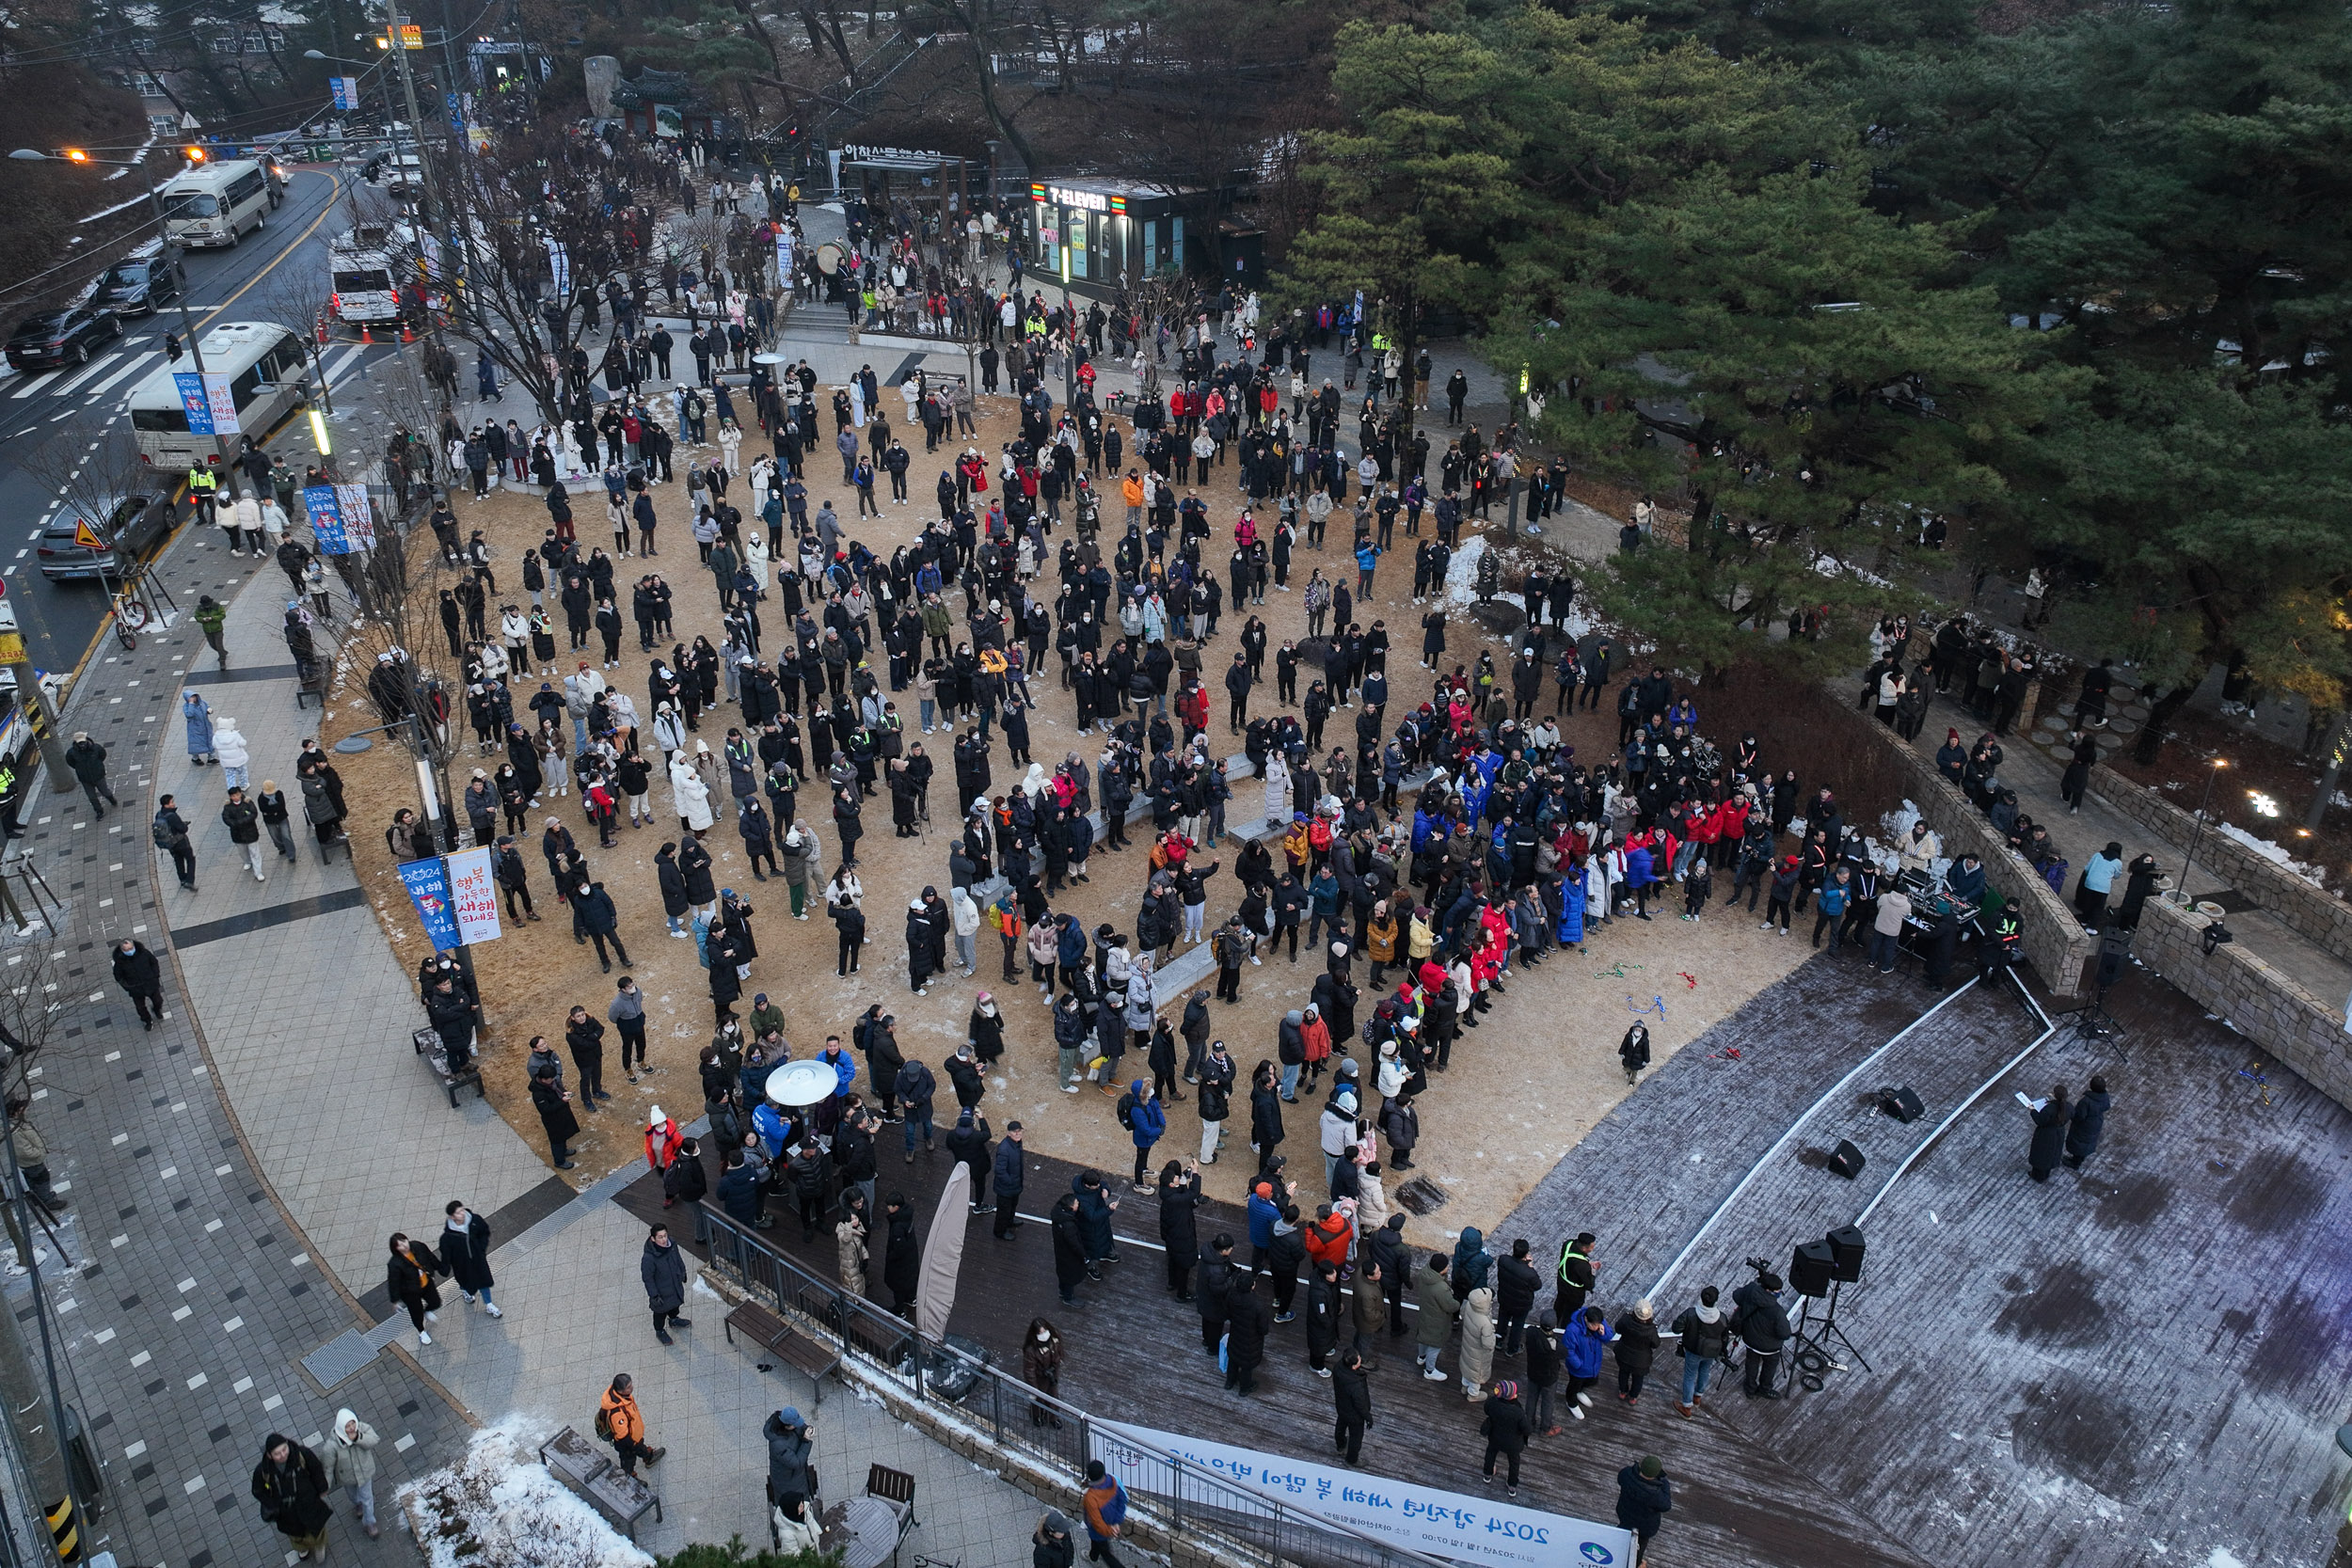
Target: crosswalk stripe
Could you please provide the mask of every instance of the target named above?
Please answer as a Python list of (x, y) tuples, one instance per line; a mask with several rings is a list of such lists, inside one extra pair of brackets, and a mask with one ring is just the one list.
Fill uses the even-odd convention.
[(60, 394), (69, 391), (104, 368), (119, 356), (119, 351), (109, 351), (75, 372), (68, 379), (53, 387), (52, 391)]
[(20, 400), (29, 397), (45, 388), (49, 379), (48, 375), (36, 372), (21, 372), (25, 385), (12, 394), (12, 400)]
[(351, 345), (341, 352), (324, 366), (323, 373), (329, 386), (341, 383), (345, 373), (353, 368), (365, 352), (365, 345)]
[(151, 369), (150, 360), (158, 356), (154, 350), (149, 353), (135, 356), (127, 363), (87, 389), (87, 395), (93, 397), (105, 393), (109, 388), (132, 374)]

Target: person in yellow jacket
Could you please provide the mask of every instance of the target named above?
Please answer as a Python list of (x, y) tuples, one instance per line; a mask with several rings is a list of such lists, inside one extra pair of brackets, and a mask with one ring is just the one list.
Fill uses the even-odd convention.
[(646, 1428), (633, 1395), (633, 1379), (627, 1373), (616, 1374), (599, 1403), (596, 1433), (612, 1444), (623, 1473), (634, 1477), (639, 1460), (648, 1465), (660, 1463), (667, 1449), (645, 1444)]
[(212, 521), (211, 510), (217, 498), (218, 476), (206, 462), (199, 461), (191, 464), (186, 480), (187, 494), (192, 509), (192, 518), (199, 527)]

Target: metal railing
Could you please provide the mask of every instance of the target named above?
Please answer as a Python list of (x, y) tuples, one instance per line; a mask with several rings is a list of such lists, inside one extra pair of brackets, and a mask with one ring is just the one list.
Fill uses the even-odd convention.
[(1449, 1568), (1440, 1560), (1403, 1547), (1180, 1456), (1138, 1448), (1124, 1431), (948, 1345), (922, 1339), (912, 1325), (861, 1295), (820, 1277), (715, 1207), (707, 1207), (711, 1227), (711, 1264), (757, 1302), (887, 1381), (910, 1400), (951, 1414), (1000, 1451), (1028, 1459), (1080, 1484), (1099, 1435), (1121, 1453), (1116, 1469), (1129, 1492), (1131, 1510), (1165, 1531), (1171, 1544), (1183, 1543), (1216, 1560), (1259, 1565), (1307, 1564), (1318, 1568)]

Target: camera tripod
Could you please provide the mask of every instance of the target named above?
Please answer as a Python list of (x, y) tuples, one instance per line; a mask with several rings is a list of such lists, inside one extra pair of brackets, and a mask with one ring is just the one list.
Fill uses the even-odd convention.
[[(1843, 1281), (1834, 1282), (1817, 1327), (1812, 1316), (1818, 1298), (1805, 1297), (1793, 1338), (1799, 1349), (1791, 1358), (1798, 1367), (1818, 1376), (1823, 1370), (1845, 1370), (1845, 1364), (1836, 1359), (1829, 1345), (1833, 1339), (1867, 1371), (1875, 1370), (1837, 1325), (1836, 1315)], [(1807, 1356), (1818, 1359), (1819, 1365), (1807, 1365)]]
[(2105, 1000), (2111, 987), (2101, 984), (2095, 988), (2092, 999), (2072, 1014), (2073, 1023), (2072, 1032), (2074, 1039), (2086, 1044), (2110, 1046), (2122, 1059), (2128, 1061), (2128, 1053), (2121, 1042), (2125, 1027), (2105, 1007)]

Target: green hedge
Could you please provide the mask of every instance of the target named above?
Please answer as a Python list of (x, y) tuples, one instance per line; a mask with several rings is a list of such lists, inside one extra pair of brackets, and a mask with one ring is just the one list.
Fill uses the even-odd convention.
[(841, 1568), (843, 1560), (839, 1553), (804, 1550), (789, 1554), (779, 1553), (770, 1547), (749, 1552), (739, 1534), (723, 1546), (706, 1544), (690, 1544), (680, 1552), (659, 1560), (659, 1568)]

